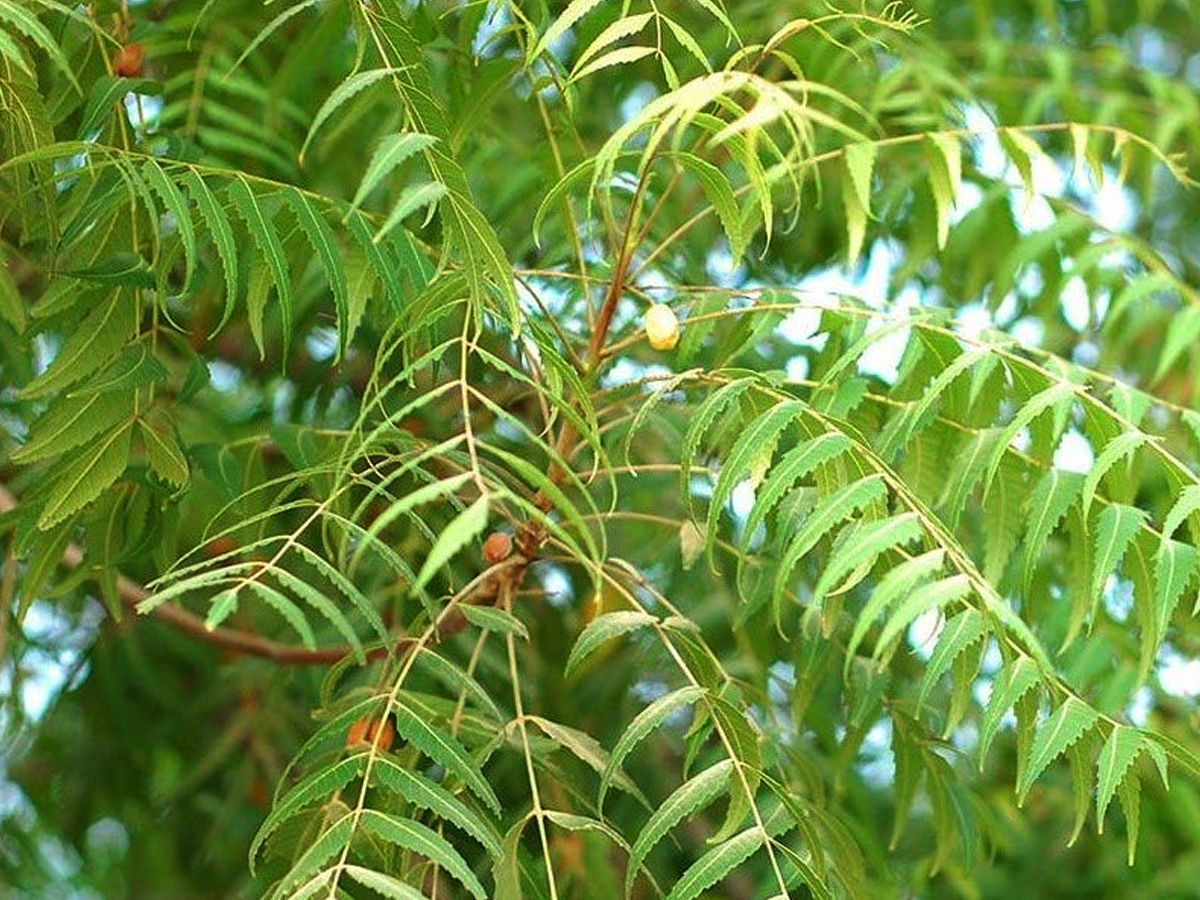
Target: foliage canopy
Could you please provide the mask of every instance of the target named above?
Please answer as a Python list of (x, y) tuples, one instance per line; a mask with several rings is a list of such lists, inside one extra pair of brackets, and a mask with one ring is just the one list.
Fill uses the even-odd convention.
[(0, 877), (17, 897), (528, 898), (954, 897), (1035, 896), (1186, 897), (1200, 884), (1200, 744), (1192, 669), (1200, 646), (1200, 340), (1194, 147), (1200, 137), (1200, 23), (1188, 0), (992, 0), (846, 3), (706, 0), (224, 3), (0, 0), (0, 742)]

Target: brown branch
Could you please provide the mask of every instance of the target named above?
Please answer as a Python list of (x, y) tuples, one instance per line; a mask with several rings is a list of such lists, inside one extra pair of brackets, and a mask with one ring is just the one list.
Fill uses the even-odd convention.
[[(605, 358), (605, 346), (619, 300), (623, 292), (638, 240), (634, 233), (639, 205), (648, 177), (648, 167), (639, 179), (629, 209), (617, 261), (589, 341), (585, 377), (594, 375)], [(530, 559), (544, 538), (546, 533), (531, 521), (518, 534), (518, 546)], [(564, 421), (554, 448), (556, 456), (566, 459), (573, 452), (577, 436), (576, 430), (570, 421)], [(552, 459), (548, 475), (554, 485), (561, 485), (567, 473)], [(543, 512), (549, 512), (552, 503), (543, 491), (538, 491), (532, 502)]]
[(588, 357), (588, 375), (593, 374), (601, 362), (604, 347), (619, 300), (623, 292), (629, 269), (638, 242), (635, 238), (634, 232), (639, 204), (648, 178), (649, 168), (648, 166), (639, 179), (629, 209), (625, 229), (613, 274), (589, 342)]
[[(201, 617), (175, 606), (159, 605), (149, 614), (160, 622), (192, 636), (201, 641), (231, 651), (269, 660), (282, 665), (327, 665), (335, 663), (356, 652), (353, 647), (345, 646), (311, 650), (307, 648), (275, 642), (257, 634), (223, 627), (209, 628)], [(531, 558), (522, 555), (482, 580), (477, 589), (461, 602), (477, 605), (491, 605), (499, 595), (501, 585), (507, 582), (515, 586), (522, 580)], [(141, 616), (136, 607), (151, 596), (146, 589), (122, 574), (117, 574), (116, 587), (122, 603), (133, 615)], [(457, 610), (451, 610), (444, 617), (434, 642), (440, 642), (462, 631), (467, 626), (467, 619)], [(386, 657), (390, 652), (406, 649), (416, 644), (414, 638), (402, 637), (389, 646), (374, 647), (366, 651), (366, 660), (371, 661)], [(70, 570), (78, 570), (83, 564), (83, 549), (71, 542), (62, 553), (61, 565)], [(14, 510), (18, 507), (17, 499), (0, 483), (0, 514)]]

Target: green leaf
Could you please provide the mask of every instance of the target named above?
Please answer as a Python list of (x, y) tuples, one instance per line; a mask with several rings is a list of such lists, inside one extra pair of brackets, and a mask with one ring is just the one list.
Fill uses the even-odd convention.
[(387, 644), (392, 640), (392, 636), (385, 625), (371, 600), (357, 588), (352, 581), (320, 554), (301, 542), (297, 542), (294, 546), (296, 552), (320, 573), (352, 603), (356, 610), (372, 628), (381, 643)]
[(1032, 785), (1049, 764), (1094, 725), (1098, 718), (1097, 710), (1071, 695), (1047, 720), (1038, 730), (1018, 786), (1019, 803), (1023, 804), (1026, 796)]
[(1142, 734), (1136, 729), (1116, 724), (1113, 729), (1100, 754), (1097, 764), (1097, 789), (1096, 796), (1097, 826), (1099, 833), (1103, 833), (1103, 828), (1105, 813), (1119, 785), (1123, 780), (1142, 747)]
[(562, 176), (545, 195), (535, 213), (531, 229), (535, 245), (541, 247), (540, 232), (542, 223), (548, 211), (557, 202), (570, 203), (566, 195), (578, 185), (589, 182), (596, 166), (595, 158), (589, 156)]
[(739, 265), (745, 250), (747, 238), (744, 231), (739, 207), (730, 182), (722, 171), (710, 163), (691, 153), (681, 152), (674, 156), (700, 183), (721, 224), (729, 243), (733, 267)]
[(357, 209), (371, 192), (399, 165), (416, 153), (420, 153), (436, 144), (438, 139), (432, 135), (410, 132), (384, 136), (380, 141), (367, 167), (351, 205), (352, 210)]
[(601, 55), (571, 75), (567, 83), (572, 84), (597, 71), (615, 66), (630, 64), (657, 52), (657, 48), (650, 46), (636, 45), (618, 48)]
[(419, 655), (416, 662), (417, 668), (427, 668), (434, 677), (453, 690), (456, 694), (460, 693), (466, 699), (473, 701), (478, 708), (484, 711), (496, 722), (502, 722), (508, 720), (485, 688), (460, 667), (432, 649), (426, 648)]
[(631, 720), (614, 747), (601, 778), (597, 806), (602, 811), (608, 786), (615, 772), (619, 770), (623, 761), (638, 743), (661, 725), (668, 718), (678, 711), (694, 704), (707, 693), (707, 689), (698, 685), (690, 685), (673, 691), (654, 701)]
[(600, 32), (598, 36), (579, 54), (572, 71), (573, 75), (592, 58), (607, 47), (619, 40), (639, 32), (656, 16), (653, 12), (643, 14), (623, 16), (617, 19)]
[(363, 809), (359, 814), (359, 823), (362, 828), (380, 838), (435, 862), (467, 888), (472, 895), (480, 900), (486, 900), (487, 893), (466, 862), (447, 840), (426, 826), (413, 820), (398, 817), (371, 809)]
[(871, 184), (877, 148), (876, 143), (856, 143), (844, 146), (844, 158), (852, 190), (861, 208), (869, 214), (871, 202)]
[(653, 624), (659, 620), (643, 611), (627, 610), (609, 613), (599, 616), (587, 625), (576, 640), (570, 652), (564, 670), (564, 676), (569, 678), (576, 668), (605, 643), (630, 632)]
[(142, 175), (153, 190), (160, 198), (172, 217), (183, 247), (186, 261), (186, 268), (182, 293), (189, 294), (194, 286), (199, 252), (195, 229), (187, 199), (173, 181), (166, 176), (158, 162), (152, 159), (146, 161), (141, 168)]
[(25, 465), (51, 457), (87, 443), (132, 416), (135, 396), (131, 393), (114, 396), (94, 394), (77, 397), (63, 397), (56, 401), (31, 427), (29, 440), (11, 455), (12, 461)]
[[(423, 278), (419, 265), (405, 266), (394, 252), (394, 247), (387, 242), (376, 244), (364, 216), (358, 211), (348, 213), (344, 223), (350, 235), (364, 255), (368, 264), (385, 288), (391, 305), (391, 311), (398, 316), (406, 310), (409, 293), (416, 294), (425, 286), (427, 279)], [(392, 242), (399, 246), (409, 247), (410, 243), (403, 231), (392, 235)], [(419, 264), (419, 258), (413, 253), (411, 259)], [(404, 275), (408, 275), (410, 285), (406, 285)]]
[(617, 767), (610, 767), (610, 756), (600, 743), (590, 734), (560, 723), (549, 720), (539, 716), (527, 716), (527, 720), (535, 725), (553, 741), (582, 761), (603, 777), (607, 773), (609, 781), (635, 797), (643, 799), (641, 793), (635, 784), (624, 771)]
[(345, 270), (333, 232), (323, 216), (301, 192), (293, 188), (285, 191), (285, 197), (324, 271), (334, 298), (339, 336), (338, 353), (336, 358), (340, 359), (353, 335), (351, 331), (349, 293)]
[(153, 471), (164, 481), (178, 487), (183, 486), (189, 479), (189, 468), (185, 454), (177, 439), (173, 424), (163, 410), (155, 410), (146, 416), (138, 419), (139, 432), (146, 450), (148, 460)]
[(692, 496), (691, 483), (693, 475), (691, 470), (700, 444), (708, 430), (727, 405), (733, 402), (750, 388), (755, 382), (754, 377), (743, 377), (730, 382), (709, 393), (691, 417), (689, 426), (683, 441), (680, 453), (680, 496), (689, 512), (692, 507)]
[(849, 526), (852, 531), (850, 537), (839, 545), (824, 568), (814, 590), (811, 602), (814, 607), (818, 607), (829, 592), (846, 590), (842, 580), (853, 570), (869, 567), (880, 554), (920, 539), (924, 533), (918, 513), (911, 511), (886, 519)]
[(358, 658), (363, 659), (361, 643), (352, 625), (339, 607), (326, 596), (324, 592), (305, 579), (298, 577), (286, 568), (281, 566), (276, 566), (271, 569), (271, 573), (282, 585), (291, 589), (301, 599), (324, 617), (332, 625), (351, 647)]
[(308, 649), (315, 649), (316, 643), (314, 634), (303, 613), (297, 605), (284, 595), (259, 581), (251, 581), (248, 585), (251, 591), (257, 595), (283, 617), (288, 624), (294, 629), (301, 639), (303, 645)]
[(873, 656), (880, 658), (893, 641), (914, 621), (921, 615), (935, 609), (940, 609), (947, 604), (965, 597), (971, 590), (970, 582), (965, 574), (958, 574), (936, 582), (910, 594), (885, 621)]
[(1069, 127), (1074, 151), (1073, 174), (1079, 176), (1086, 172), (1090, 173), (1093, 185), (1099, 187), (1104, 179), (1103, 169), (1098, 154), (1092, 152), (1089, 148), (1089, 139), (1092, 131), (1088, 126), (1074, 123)]
[(77, 93), (82, 94), (82, 90), (75, 76), (75, 69), (51, 33), (30, 10), (14, 2), (0, 3), (0, 23), (6, 23), (14, 30), (24, 35), (34, 44), (41, 49), (73, 87)]
[(442, 566), (452, 558), (469, 542), (475, 539), (487, 525), (489, 509), (489, 497), (485, 495), (478, 498), (468, 507), (457, 515), (440, 534), (426, 557), (424, 562), (410, 591), (412, 595), (419, 594)]
[(435, 89), (422, 46), (399, 17), (389, 17), (385, 27), (392, 48), (405, 65), (396, 71), (391, 84), (403, 103), (414, 130), (437, 136), (441, 141), (425, 151), (425, 159), (434, 180), (446, 186), (448, 193), (442, 208), (442, 224), (449, 240), (449, 246), (467, 281), (474, 314), (478, 317), (493, 293), (499, 294), (512, 336), (517, 336), (521, 314), (511, 265), (493, 227), (471, 198), (470, 184), (462, 167), (448, 150), (449, 132), (443, 111), (434, 99)]
[(129, 460), (132, 432), (129, 422), (120, 426), (78, 454), (61, 468), (61, 473), (51, 489), (51, 499), (45, 504), (37, 523), (39, 530), (47, 530), (94, 500), (118, 479), (125, 470)]
[(428, 182), (418, 185), (411, 185), (405, 188), (390, 211), (387, 217), (374, 236), (373, 241), (378, 243), (407, 217), (419, 209), (427, 208), (426, 222), (428, 222), (447, 193), (446, 186), (438, 182)]
[[(4, 255), (0, 253), (0, 321), (7, 321), (18, 334), (24, 332), (27, 322), (25, 307), (25, 301), (14, 279), (8, 270)], [(4, 35), (0, 31), (0, 39)]]
[(789, 543), (778, 567), (773, 589), (773, 601), (776, 611), (780, 610), (785, 589), (792, 570), (799, 560), (807, 554), (834, 525), (872, 503), (886, 496), (887, 490), (881, 475), (873, 474), (843, 486), (824, 498), (805, 520), (803, 525)]
[(1007, 664), (993, 680), (992, 691), (983, 719), (980, 731), (980, 764), (982, 765), (1004, 715), (1038, 683), (1040, 677), (1037, 664), (1029, 656), (1019, 655), (1016, 659)]
[(781, 432), (803, 414), (805, 407), (800, 401), (784, 401), (774, 406), (751, 423), (736, 441), (721, 465), (710, 503), (706, 531), (710, 538), (710, 561), (719, 518), (736, 486), (747, 475), (755, 461), (771, 453)]
[(1024, 553), (1022, 567), (1024, 587), (1028, 590), (1036, 566), (1049, 536), (1083, 489), (1084, 475), (1051, 468), (1039, 480), (1030, 494), (1026, 510), (1026, 515), (1029, 525), (1024, 541)]
[(517, 819), (505, 836), (503, 844), (503, 855), (493, 864), (493, 878), (495, 886), (494, 900), (522, 900), (520, 854), (520, 841), (528, 816), (524, 816)]
[(762, 847), (767, 838), (762, 829), (756, 824), (706, 852), (687, 869), (667, 896), (666, 900), (693, 900), (730, 873)]
[(992, 584), (1001, 584), (1025, 522), (1023, 507), (1028, 491), (1022, 466), (1013, 458), (1006, 458), (1000, 468), (992, 491), (980, 517), (985, 539), (984, 577)]
[(32, 78), (34, 73), (22, 45), (14, 38), (4, 31), (0, 31), (0, 56), (9, 61), (21, 71), (25, 76)]
[(744, 709), (714, 693), (709, 695), (706, 701), (727, 752), (733, 759), (737, 768), (730, 781), (730, 800), (723, 825), (708, 839), (712, 843), (722, 842), (742, 826), (745, 819), (754, 807), (755, 797), (761, 778), (762, 757), (761, 734), (750, 722)]
[(902, 836), (916, 793), (918, 784), (925, 770), (924, 754), (913, 733), (918, 724), (904, 717), (899, 711), (892, 709), (892, 741), (891, 746), (895, 767), (894, 785), (895, 799), (893, 821), (888, 847), (894, 849)]
[(355, 821), (353, 814), (345, 814), (322, 830), (319, 837), (309, 843), (304, 851), (285, 876), (279, 883), (272, 898), (280, 898), (289, 896), (291, 889), (300, 884), (318, 872), (323, 864), (344, 848), (353, 836)]
[(272, 279), (279, 300), (283, 338), (282, 357), (288, 359), (293, 326), (293, 310), (294, 304), (290, 274), (286, 255), (268, 215), (243, 177), (231, 181), (227, 189), (230, 197), (247, 227), (256, 247), (262, 255)]
[(256, 49), (288, 21), (295, 16), (318, 4), (321, 0), (302, 0), (298, 3), (286, 9), (273, 18), (268, 24), (260, 29), (252, 40), (224, 74), (224, 80), (228, 81), (234, 73), (248, 57), (252, 55)]
[(680, 786), (656, 808), (641, 830), (631, 849), (626, 875), (626, 895), (628, 898), (638, 873), (647, 855), (675, 825), (704, 808), (729, 790), (734, 764), (731, 760), (725, 759), (704, 770)]
[(847, 172), (842, 181), (842, 194), (846, 217), (848, 237), (847, 257), (850, 264), (855, 264), (860, 256), (865, 234), (866, 224), (870, 216), (871, 181), (877, 146), (873, 143), (848, 144), (844, 149), (844, 160)]
[(1164, 538), (1156, 556), (1155, 579), (1155, 613), (1154, 646), (1159, 645), (1165, 637), (1172, 615), (1184, 591), (1195, 575), (1200, 564), (1200, 553), (1190, 545)]
[(457, 608), (470, 623), (484, 630), (505, 634), (513, 634), (527, 641), (531, 638), (523, 622), (511, 613), (496, 607), (488, 607), (471, 604), (459, 604)]
[(355, 96), (385, 78), (398, 74), (401, 70), (393, 68), (379, 68), (358, 72), (342, 81), (331, 93), (319, 109), (313, 120), (299, 153), (302, 165), (309, 145), (322, 124), (339, 108)]
[(352, 575), (356, 570), (360, 560), (371, 546), (378, 543), (380, 534), (396, 519), (411, 512), (415, 507), (451, 494), (467, 483), (471, 477), (470, 473), (461, 473), (423, 486), (404, 495), (391, 504), (371, 523), (350, 560), (348, 570)]
[(389, 900), (426, 900), (426, 896), (416, 889), (387, 874), (375, 871), (356, 865), (345, 864), (342, 869), (351, 879), (383, 896)]
[(1121, 504), (1111, 504), (1098, 515), (1095, 542), (1095, 555), (1091, 591), (1092, 598), (1098, 598), (1102, 592), (1108, 577), (1118, 569), (1127, 549), (1147, 518), (1146, 513), (1137, 508)]
[(80, 118), (80, 123), (76, 133), (79, 140), (86, 141), (94, 139), (98, 132), (102, 135), (105, 120), (112, 116), (115, 108), (120, 116), (124, 115), (123, 101), (125, 96), (132, 92), (151, 94), (159, 93), (162, 87), (156, 82), (146, 79), (100, 75), (93, 83)]
[(849, 438), (838, 432), (826, 432), (814, 438), (800, 443), (787, 452), (770, 470), (767, 477), (757, 492), (755, 501), (743, 530), (741, 546), (744, 552), (765, 518), (797, 480), (845, 452), (852, 446)]
[[(115, 361), (87, 380), (74, 386), (67, 396), (71, 398), (81, 398), (93, 395), (135, 389), (163, 380), (167, 377), (167, 372), (144, 341), (125, 348)], [(119, 404), (121, 399), (109, 397), (106, 402)]]
[(946, 524), (952, 528), (956, 526), (960, 516), (984, 472), (987, 461), (1000, 439), (1001, 431), (996, 427), (981, 430), (970, 436), (965, 445), (957, 454), (950, 471), (940, 502)]
[(27, 399), (37, 398), (72, 385), (110, 362), (133, 336), (138, 326), (138, 301), (126, 291), (117, 290), (88, 314), (70, 334), (46, 370), (18, 392), (20, 396)]
[(1108, 442), (1091, 467), (1085, 479), (1082, 494), (1082, 515), (1087, 516), (1100, 481), (1116, 462), (1122, 458), (1131, 456), (1136, 450), (1149, 439), (1147, 435), (1138, 431), (1122, 433)]
[(1163, 344), (1153, 381), (1160, 382), (1178, 359), (1186, 351), (1195, 347), (1200, 336), (1200, 306), (1189, 304), (1177, 313), (1172, 315)]
[(546, 50), (548, 46), (567, 33), (570, 28), (595, 8), (601, 4), (602, 0), (572, 0), (527, 54), (526, 59), (526, 65), (530, 64)]
[(1137, 308), (1141, 301), (1150, 300), (1156, 293), (1178, 293), (1178, 283), (1172, 274), (1162, 272), (1154, 273), (1131, 277), (1126, 285), (1113, 299), (1104, 322), (1104, 329), (1107, 334), (1120, 322), (1123, 313), (1129, 308)]
[(431, 759), (442, 766), (450, 774), (456, 777), (495, 813), (499, 815), (501, 811), (500, 803), (494, 791), (484, 778), (480, 769), (457, 739), (449, 733), (436, 729), (405, 704), (403, 700), (398, 700), (394, 708), (396, 728), (398, 734)]
[(307, 776), (279, 799), (257, 831), (249, 849), (249, 863), (251, 874), (255, 873), (256, 861), (260, 848), (275, 830), (288, 819), (307, 807), (324, 802), (341, 790), (354, 778), (361, 774), (364, 756), (360, 755), (337, 763), (331, 767), (318, 769)]
[[(443, 820), (456, 826), (480, 842), (494, 859), (503, 853), (500, 839), (484, 819), (446, 789), (422, 775), (397, 764), (386, 753), (376, 757), (372, 769), (372, 778), (384, 787), (415, 806), (432, 812)], [(359, 758), (365, 760), (366, 754)]]
[(223, 209), (201, 176), (189, 167), (180, 178), (196, 206), (213, 241), (222, 265), (225, 283), (225, 302), (221, 320), (213, 330), (213, 334), (221, 330), (229, 319), (235, 306), (239, 290), (237, 246), (231, 224)]
[(929, 690), (948, 669), (964, 650), (988, 634), (989, 630), (986, 620), (982, 614), (973, 609), (966, 609), (947, 622), (944, 627), (933, 652), (926, 666), (926, 671), (921, 683), (918, 699), (918, 706), (922, 705)]
[[(957, 356), (932, 379), (913, 408), (908, 420), (910, 422), (909, 433), (924, 419), (933, 405), (961, 375), (972, 368), (984, 358), (991, 355), (987, 347), (973, 349)], [(904, 446), (908, 441), (903, 435), (897, 438), (899, 446)]]
[(1056, 381), (1035, 395), (1031, 399), (1018, 409), (1013, 418), (1001, 432), (991, 452), (984, 481), (984, 493), (985, 499), (1001, 460), (1020, 431), (1028, 426), (1042, 413), (1052, 407), (1059, 407), (1067, 405), (1073, 401), (1077, 387), (1069, 381)]
[(1165, 539), (1171, 537), (1188, 517), (1200, 509), (1200, 484), (1194, 484), (1186, 487), (1182, 490), (1165, 518), (1162, 534)]
[(154, 275), (144, 259), (139, 253), (128, 251), (120, 251), (105, 257), (93, 265), (85, 268), (68, 270), (57, 273), (63, 276), (106, 286), (141, 288), (152, 288), (156, 284)]
[(1131, 867), (1135, 861), (1140, 822), (1140, 781), (1134, 773), (1122, 780), (1118, 788), (1118, 798), (1125, 816), (1127, 828), (1127, 862)]
[(1095, 778), (1093, 770), (1093, 741), (1090, 734), (1070, 746), (1067, 752), (1071, 770), (1072, 789), (1075, 817), (1071, 834), (1067, 842), (1068, 847), (1072, 847), (1082, 832), (1094, 792)]
[(955, 200), (961, 190), (962, 178), (961, 143), (957, 136), (939, 132), (934, 132), (927, 135), (930, 151), (929, 178), (937, 215), (937, 243), (940, 250), (946, 245)]
[(206, 629), (211, 632), (236, 611), (238, 590), (234, 587), (221, 592), (212, 599), (209, 610), (204, 623)]
[(1031, 202), (1036, 189), (1032, 165), (1032, 159), (1047, 159), (1045, 152), (1029, 134), (1015, 128), (1005, 128), (1000, 130), (999, 137), (1003, 148), (1016, 168), (1025, 186), (1025, 201), (1026, 207)]
[(945, 556), (945, 549), (938, 548), (906, 561), (895, 567), (884, 576), (874, 590), (859, 616), (846, 649), (843, 676), (847, 677), (857, 649), (874, 621), (897, 600), (908, 596), (922, 584), (941, 570)]

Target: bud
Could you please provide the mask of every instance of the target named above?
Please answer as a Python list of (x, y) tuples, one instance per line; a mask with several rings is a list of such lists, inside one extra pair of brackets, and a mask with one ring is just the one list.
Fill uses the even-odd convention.
[(512, 551), (512, 541), (508, 534), (501, 532), (492, 532), (483, 544), (483, 555), (486, 562), (490, 564), (497, 564), (508, 558)]
[(347, 750), (367, 750), (376, 745), (380, 751), (387, 751), (391, 749), (394, 739), (394, 727), (389, 719), (380, 720), (369, 717), (365, 717), (353, 723), (348, 730), (345, 745)]
[(215, 558), (232, 552), (237, 549), (237, 543), (230, 535), (223, 535), (212, 540), (207, 543), (204, 548), (204, 553), (210, 558)]
[(665, 304), (654, 304), (646, 311), (643, 321), (645, 332), (652, 347), (657, 350), (669, 350), (675, 347), (678, 342), (680, 334), (679, 323), (674, 311)]
[(135, 42), (122, 47), (113, 58), (113, 71), (115, 75), (122, 77), (136, 77), (140, 75), (144, 58), (144, 49), (141, 44)]

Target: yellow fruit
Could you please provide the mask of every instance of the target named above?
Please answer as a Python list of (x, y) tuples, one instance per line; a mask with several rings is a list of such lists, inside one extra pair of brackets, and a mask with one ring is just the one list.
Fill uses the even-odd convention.
[(673, 310), (665, 304), (654, 304), (646, 313), (643, 320), (644, 329), (650, 344), (655, 350), (669, 350), (677, 345), (680, 335), (679, 322)]

